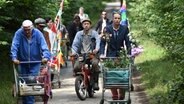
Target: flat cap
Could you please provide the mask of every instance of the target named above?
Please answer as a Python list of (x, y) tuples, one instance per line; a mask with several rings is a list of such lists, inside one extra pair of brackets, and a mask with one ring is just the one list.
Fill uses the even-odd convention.
[(41, 18), (36, 18), (38, 19), (35, 19), (34, 23), (38, 25), (45, 26), (46, 26), (46, 22), (45, 19)]

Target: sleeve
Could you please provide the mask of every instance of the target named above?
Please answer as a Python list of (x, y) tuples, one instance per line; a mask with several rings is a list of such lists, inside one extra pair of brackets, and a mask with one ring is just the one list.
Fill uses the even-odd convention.
[(40, 45), (43, 56), (43, 58), (47, 58), (49, 61), (51, 57), (51, 54), (49, 50), (45, 39), (44, 38), (43, 34), (40, 32), (38, 32), (38, 34), (40, 37)]
[(96, 50), (98, 50), (99, 51), (100, 49), (100, 45), (101, 39), (97, 32), (95, 31), (94, 33), (96, 41), (95, 51)]
[(97, 31), (99, 29), (100, 25), (100, 21), (99, 20), (95, 29)]
[(79, 51), (81, 41), (80, 43), (81, 40), (80, 37), (80, 32), (77, 32), (72, 45), (72, 54), (77, 54)]
[[(101, 39), (100, 46), (100, 53), (101, 55), (105, 54), (105, 51), (106, 41), (102, 41)], [(106, 27), (104, 28), (105, 32), (106, 33), (110, 34), (110, 31), (108, 27)]]
[(128, 54), (131, 55), (131, 43), (128, 35), (129, 31), (128, 27), (125, 27), (125, 44), (127, 48)]
[(49, 33), (46, 31), (44, 31), (44, 37), (45, 39), (49, 50), (51, 50), (51, 43), (49, 37)]
[(10, 51), (11, 55), (12, 61), (18, 58), (17, 57), (17, 56), (20, 43), (20, 32), (16, 32), (13, 38), (11, 48), (11, 53)]

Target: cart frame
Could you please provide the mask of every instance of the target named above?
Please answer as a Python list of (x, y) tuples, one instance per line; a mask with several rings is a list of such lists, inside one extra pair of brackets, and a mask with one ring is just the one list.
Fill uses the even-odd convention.
[[(128, 67), (124, 68), (108, 68), (104, 66), (104, 60), (115, 59), (119, 57), (107, 57), (105, 58), (101, 58), (101, 62), (100, 66), (102, 73), (102, 97), (100, 103), (100, 104), (104, 104), (104, 100), (105, 101), (112, 104), (113, 103), (117, 103), (115, 104), (119, 103), (126, 104), (131, 104), (131, 100), (130, 93), (132, 91), (131, 86), (132, 88), (132, 64), (133, 63), (129, 62)], [(126, 98), (123, 100), (112, 100), (106, 99), (104, 95), (105, 95), (105, 93), (106, 89), (110, 89), (113, 88), (121, 88), (125, 90), (127, 93), (128, 91), (128, 98)], [(109, 72), (113, 72), (111, 71), (116, 72), (128, 72), (128, 81), (126, 82), (115, 83), (115, 82), (112, 83), (108, 82), (107, 84), (107, 80), (110, 80), (115, 79), (116, 81), (116, 77), (111, 77), (107, 76), (108, 71)], [(117, 79), (120, 78), (122, 77), (117, 77)]]

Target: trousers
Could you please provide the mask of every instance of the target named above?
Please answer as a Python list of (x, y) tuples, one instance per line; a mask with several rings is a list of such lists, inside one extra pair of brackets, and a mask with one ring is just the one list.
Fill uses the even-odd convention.
[[(19, 65), (19, 70), (20, 68), (19, 73), (22, 75), (29, 76), (33, 75), (32, 76), (38, 75), (40, 71), (41, 64), (39, 63), (36, 63), (32, 64), (23, 64)], [(35, 101), (34, 96), (25, 96), (27, 97), (22, 97), (22, 101), (24, 101), (21, 103), (26, 104), (34, 104)]]

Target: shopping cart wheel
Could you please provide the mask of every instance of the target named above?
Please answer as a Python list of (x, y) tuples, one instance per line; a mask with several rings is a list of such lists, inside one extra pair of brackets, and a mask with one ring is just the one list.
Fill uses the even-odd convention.
[(104, 104), (104, 99), (101, 99), (100, 104)]
[(131, 91), (134, 91), (134, 87), (132, 83), (131, 86)]
[(127, 104), (131, 104), (131, 99), (129, 99), (127, 103)]

